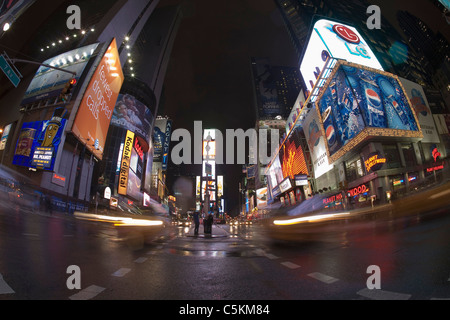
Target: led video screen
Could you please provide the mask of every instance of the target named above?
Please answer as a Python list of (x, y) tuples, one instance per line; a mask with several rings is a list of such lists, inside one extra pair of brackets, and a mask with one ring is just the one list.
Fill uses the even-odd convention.
[[(327, 147), (330, 157), (334, 161), (367, 136), (388, 136), (411, 137), (423, 137), (415, 114), (412, 109), (408, 99), (398, 77), (389, 73), (361, 66), (356, 64), (340, 61), (332, 72), (316, 102), (317, 109), (320, 115), (327, 142)], [(344, 145), (349, 147), (343, 149)]]

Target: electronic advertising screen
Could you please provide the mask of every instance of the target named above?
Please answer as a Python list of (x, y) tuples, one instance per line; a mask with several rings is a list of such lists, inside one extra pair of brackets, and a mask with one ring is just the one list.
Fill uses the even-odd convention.
[(55, 160), (61, 140), (61, 137), (67, 120), (61, 118), (56, 110), (51, 120), (43, 121), (29, 122), (23, 123), (16, 146), (15, 152), (13, 158), (13, 164), (28, 167), (48, 170), (52, 172)]
[(23, 105), (39, 100), (58, 96), (67, 82), (74, 78), (78, 80), (81, 76), (88, 62), (98, 45), (98, 43), (97, 43), (75, 49), (58, 55), (43, 62), (43, 64), (48, 65), (76, 73), (76, 77), (72, 74), (44, 66), (40, 66), (28, 87), (21, 103)]
[(133, 96), (128, 94), (119, 94), (111, 119), (111, 124), (129, 130), (146, 139), (146, 141), (150, 141), (151, 137), (151, 125), (153, 121), (153, 115), (148, 107)]
[(358, 31), (354, 27), (325, 19), (321, 19), (315, 23), (300, 65), (300, 71), (305, 82), (307, 90), (311, 91), (328, 58), (344, 59), (350, 62), (381, 70), (383, 69), (377, 58), (367, 43)]
[(329, 156), (332, 162), (347, 152), (357, 144), (367, 137), (372, 136), (383, 136), (419, 138), (423, 137), (417, 118), (411, 107), (409, 100), (397, 76), (389, 73), (351, 63), (340, 61), (336, 65), (333, 71), (325, 84), (324, 89), (318, 97), (316, 105), (325, 134)]
[(329, 164), (325, 140), (325, 135), (321, 128), (320, 123), (319, 116), (315, 108), (312, 108), (307, 115), (304, 121), (302, 126), (304, 133), (309, 149), (311, 157), (312, 164), (314, 169), (314, 178), (319, 178), (320, 176), (333, 169), (333, 165)]
[(302, 129), (300, 126), (292, 131), (291, 135), (287, 138), (285, 142), (282, 146), (279, 152), (278, 156), (280, 160), (283, 178), (289, 177), (293, 179), (295, 175), (300, 174), (308, 174), (307, 164), (303, 150), (300, 144), (301, 136), (300, 136)]

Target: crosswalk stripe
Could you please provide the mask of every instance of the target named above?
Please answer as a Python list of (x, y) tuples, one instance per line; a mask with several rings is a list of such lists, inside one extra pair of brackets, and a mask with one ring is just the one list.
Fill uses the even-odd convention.
[(0, 294), (10, 294), (15, 293), (15, 292), (6, 282), (3, 278), (3, 277), (0, 273)]
[(93, 298), (106, 289), (100, 286), (92, 285), (88, 287), (73, 295), (68, 298), (71, 300), (89, 300)]
[(281, 262), (281, 264), (291, 269), (301, 268), (300, 267), (300, 266), (294, 263), (287, 261), (285, 262)]
[(339, 281), (339, 279), (323, 274), (319, 272), (314, 272), (307, 275), (315, 279), (328, 284), (335, 283), (333, 282)]
[(379, 289), (371, 289), (365, 288), (361, 290), (356, 293), (364, 297), (375, 300), (407, 300), (412, 296), (409, 294), (399, 293), (395, 292), (387, 291)]

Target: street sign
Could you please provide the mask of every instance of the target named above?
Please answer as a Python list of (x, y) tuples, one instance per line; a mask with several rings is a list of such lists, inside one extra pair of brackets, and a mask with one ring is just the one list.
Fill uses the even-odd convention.
[(20, 81), (20, 78), (9, 64), (3, 55), (0, 55), (0, 67), (5, 74), (14, 86), (15, 86), (16, 88)]

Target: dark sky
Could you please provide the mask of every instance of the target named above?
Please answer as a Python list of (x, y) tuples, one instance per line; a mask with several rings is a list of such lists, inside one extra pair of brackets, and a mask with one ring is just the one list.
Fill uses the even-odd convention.
[[(245, 130), (255, 126), (255, 116), (250, 65), (250, 56), (269, 57), (274, 65), (297, 66), (297, 60), (294, 50), (273, 0), (239, 0), (213, 1), (195, 0), (187, 2), (189, 15), (183, 18), (177, 34), (165, 80), (165, 100), (163, 114), (173, 119), (173, 128), (183, 128), (193, 131), (194, 121), (201, 120), (204, 128), (217, 128), (225, 135), (225, 130), (241, 128)], [(238, 189), (241, 165), (223, 165), (216, 169), (225, 176), (225, 193), (230, 209), (237, 205)], [(178, 1), (163, 0), (159, 5), (168, 5), (182, 2)], [(195, 170), (197, 174), (201, 175), (201, 166), (190, 166), (188, 170)]]

